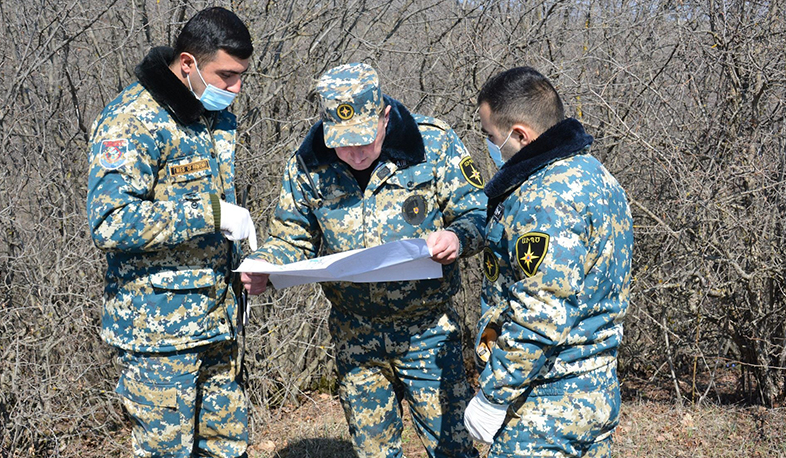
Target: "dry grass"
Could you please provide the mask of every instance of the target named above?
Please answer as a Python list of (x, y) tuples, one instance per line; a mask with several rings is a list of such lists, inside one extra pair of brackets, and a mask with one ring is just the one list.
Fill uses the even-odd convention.
[[(624, 401), (620, 424), (615, 435), (614, 458), (658, 457), (725, 458), (771, 458), (786, 457), (786, 435), (782, 426), (786, 423), (786, 409), (708, 405), (679, 408), (665, 401)], [(249, 454), (250, 458), (345, 458), (353, 455), (348, 432), (338, 400), (327, 395), (319, 395), (297, 409), (284, 413), (257, 431)], [(420, 458), (426, 455), (407, 417), (405, 416), (404, 448), (407, 458)]]

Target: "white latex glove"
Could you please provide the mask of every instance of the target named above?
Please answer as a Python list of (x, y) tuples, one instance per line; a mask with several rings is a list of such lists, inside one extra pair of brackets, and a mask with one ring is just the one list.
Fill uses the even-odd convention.
[(488, 444), (492, 444), (496, 434), (502, 426), (506, 417), (507, 405), (499, 405), (491, 403), (486, 398), (480, 389), (469, 403), (464, 413), (464, 423), (471, 437), (476, 440)]
[(247, 239), (252, 252), (257, 250), (257, 241), (255, 227), (249, 211), (242, 207), (220, 200), (220, 229), (227, 239), (234, 241)]

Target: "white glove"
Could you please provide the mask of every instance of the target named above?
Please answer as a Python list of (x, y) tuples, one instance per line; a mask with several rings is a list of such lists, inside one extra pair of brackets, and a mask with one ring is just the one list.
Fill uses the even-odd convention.
[(475, 440), (488, 444), (492, 444), (495, 436), (502, 426), (507, 414), (507, 405), (500, 405), (494, 404), (488, 401), (483, 394), (481, 389), (469, 403), (464, 413), (464, 423), (471, 437)]
[(220, 229), (227, 239), (234, 241), (248, 239), (249, 245), (252, 251), (257, 251), (257, 241), (255, 227), (249, 211), (242, 207), (220, 200)]

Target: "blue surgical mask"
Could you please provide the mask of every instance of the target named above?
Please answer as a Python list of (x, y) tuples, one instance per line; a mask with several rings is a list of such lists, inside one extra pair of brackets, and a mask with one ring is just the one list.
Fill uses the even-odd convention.
[[(206, 86), (201, 96), (197, 97), (207, 111), (219, 111), (228, 107), (233, 101), (237, 94), (229, 91), (218, 88), (211, 84), (207, 84), (201, 75), (195, 59), (194, 60), (195, 66), (199, 77)], [(189, 84), (189, 88), (196, 97), (196, 95), (193, 91), (190, 80), (189, 75), (186, 76)]]
[(505, 161), (502, 157), (501, 150), (510, 138), (512, 134), (512, 129), (502, 145), (498, 146), (492, 142), (489, 138), (486, 138), (486, 143), (489, 154), (494, 163), (500, 168), (504, 165)]

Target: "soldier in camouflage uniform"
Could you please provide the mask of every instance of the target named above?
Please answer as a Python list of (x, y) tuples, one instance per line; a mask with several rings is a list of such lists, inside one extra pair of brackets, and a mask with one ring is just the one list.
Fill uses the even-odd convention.
[(482, 291), (482, 316), (477, 327), (476, 354), (481, 370), (480, 389), (465, 411), (465, 424), (474, 438), (492, 444), (489, 457), (611, 457), (611, 433), (619, 421), (620, 393), (616, 371), (618, 347), (622, 337), (622, 321), (628, 307), (632, 248), (632, 221), (624, 190), (609, 172), (588, 152), (593, 139), (576, 119), (565, 119), (561, 100), (547, 79), (531, 68), (521, 66), (491, 78), (481, 90), (478, 102), (481, 122), (491, 157), (503, 165), (484, 188), (489, 200), (483, 265), (485, 276)]
[(198, 13), (185, 25), (174, 48), (154, 48), (134, 70), (139, 81), (128, 86), (97, 118), (92, 129), (87, 204), (88, 218), (94, 244), (106, 252), (107, 263), (101, 337), (117, 349), (122, 370), (117, 389), (132, 421), (134, 455), (141, 457), (244, 457), (248, 439), (246, 401), (239, 379), (238, 346), (238, 300), (232, 287), (234, 262), (241, 257), (239, 241), (248, 238), (252, 249), (256, 249), (256, 237), (249, 211), (235, 204), (234, 169), (236, 118), (225, 109), (240, 89), (240, 75), (247, 69), (252, 49), (249, 32), (237, 16), (222, 8), (209, 8)]
[[(374, 283), (326, 282), (321, 285), (332, 306), (328, 325), (335, 344), (341, 399), (357, 454), (361, 457), (401, 457), (401, 401), (406, 398), (416, 429), (431, 457), (474, 457), (478, 455), (462, 422), (462, 413), (472, 394), (462, 362), (460, 323), (450, 301), (461, 285), (457, 258), (472, 256), (481, 249), (486, 200), (481, 190), (484, 183), (462, 142), (448, 125), (436, 119), (409, 113), (401, 103), (381, 93), (377, 73), (366, 64), (347, 64), (329, 70), (319, 80), (316, 89), (322, 104), (321, 118), (286, 165), (280, 197), (265, 245), (250, 257), (281, 264), (359, 248), (371, 247), (406, 238), (425, 238), (435, 261), (443, 263), (443, 279)], [(259, 274), (256, 285), (249, 285), (252, 294), (262, 291), (268, 276)]]

